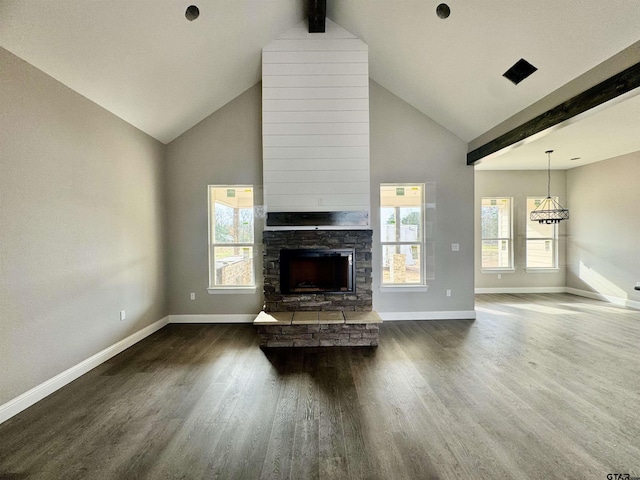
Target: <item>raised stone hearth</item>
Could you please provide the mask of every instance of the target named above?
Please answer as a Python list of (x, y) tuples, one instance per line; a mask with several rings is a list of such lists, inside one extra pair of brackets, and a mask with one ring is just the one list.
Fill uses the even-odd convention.
[(261, 347), (307, 347), (330, 346), (378, 346), (379, 325), (382, 321), (376, 312), (332, 311), (301, 311), (299, 312), (275, 312), (271, 313), (261, 312), (254, 322), (258, 329)]

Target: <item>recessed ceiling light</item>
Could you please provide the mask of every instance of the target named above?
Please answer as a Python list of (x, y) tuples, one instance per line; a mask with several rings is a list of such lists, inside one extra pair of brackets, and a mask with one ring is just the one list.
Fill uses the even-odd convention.
[(449, 17), (451, 12), (449, 7), (446, 3), (442, 3), (437, 6), (436, 11), (437, 16), (441, 19), (445, 19)]
[(190, 5), (186, 10), (185, 15), (186, 19), (190, 21), (192, 21), (198, 18), (200, 13), (198, 7), (194, 5)]

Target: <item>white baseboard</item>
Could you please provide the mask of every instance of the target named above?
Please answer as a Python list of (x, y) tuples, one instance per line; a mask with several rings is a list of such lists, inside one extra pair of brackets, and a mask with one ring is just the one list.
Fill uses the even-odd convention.
[[(457, 319), (476, 319), (475, 311), (470, 310), (468, 311), (439, 311), (417, 312), (377, 312), (383, 321), (410, 320), (434, 320)], [(169, 315), (169, 323), (253, 323), (257, 315), (251, 314), (187, 314), (183, 315)]]
[(476, 313), (473, 309), (468, 311), (432, 311), (410, 312), (377, 312), (383, 321), (419, 320), (440, 320), (463, 319), (472, 320), (476, 318)]
[(640, 310), (640, 302), (614, 296), (600, 294), (600, 293), (583, 290), (570, 287), (566, 287), (566, 293), (593, 299), (605, 301), (613, 304), (627, 307)]
[(512, 293), (520, 293), (524, 294), (529, 293), (566, 293), (567, 291), (566, 287), (562, 286), (560, 287), (505, 287), (483, 288), (475, 288), (475, 294), (499, 294), (503, 293), (507, 294)]
[(0, 424), (49, 395), (118, 354), (148, 336), (165, 326), (169, 320), (168, 316), (161, 319), (81, 362), (22, 394), (6, 403), (0, 406)]
[(169, 315), (169, 323), (253, 323), (258, 314), (193, 314)]

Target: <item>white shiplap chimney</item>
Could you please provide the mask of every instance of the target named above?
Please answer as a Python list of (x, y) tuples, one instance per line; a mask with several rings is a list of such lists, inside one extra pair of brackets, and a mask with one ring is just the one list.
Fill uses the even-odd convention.
[(327, 18), (325, 33), (308, 33), (306, 20), (280, 36), (263, 49), (262, 60), (264, 193), (267, 212), (297, 212), (370, 211), (368, 45)]

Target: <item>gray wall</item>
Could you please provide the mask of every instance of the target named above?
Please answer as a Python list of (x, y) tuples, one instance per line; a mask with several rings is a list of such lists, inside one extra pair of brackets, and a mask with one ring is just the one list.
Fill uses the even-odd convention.
[[(450, 132), (375, 82), (370, 81), (370, 112), (371, 176), (373, 241), (373, 293), (374, 309), (380, 312), (391, 312), (466, 311), (474, 309), (473, 261), (473, 198), (474, 172), (472, 167), (466, 165), (466, 154), (467, 144)], [(435, 198), (427, 198), (428, 203), (435, 202), (434, 234), (435, 252), (435, 272), (432, 279), (428, 280), (429, 289), (426, 293), (399, 293), (387, 289), (380, 291), (380, 274), (374, 269), (381, 261), (379, 218), (379, 183), (392, 183), (419, 182), (432, 183), (435, 188)], [(451, 243), (460, 243), (460, 252), (452, 252)], [(446, 289), (452, 289), (452, 297), (446, 297)]]
[[(427, 293), (393, 294), (379, 291), (379, 278), (374, 285), (374, 307), (380, 311), (412, 311), (473, 310), (473, 169), (465, 165), (466, 143), (372, 81), (370, 91), (371, 125), (371, 173), (372, 205), (378, 205), (379, 182), (436, 182), (437, 226), (435, 241), (437, 252), (435, 279), (431, 282)], [(209, 295), (206, 289), (208, 285), (207, 242), (207, 184), (262, 184), (261, 143), (261, 87), (257, 84), (167, 146), (167, 177), (169, 241), (169, 308), (171, 314), (255, 314), (262, 308), (262, 293), (260, 285), (254, 295)], [(379, 239), (377, 212), (373, 209), (374, 238)], [(261, 252), (257, 251), (257, 275), (259, 280), (261, 269)], [(461, 243), (461, 252), (451, 252), (450, 243)], [(374, 262), (379, 262), (380, 248), (374, 251)], [(447, 287), (453, 290), (453, 297), (445, 297)], [(196, 300), (189, 300), (190, 292), (196, 292)], [(263, 201), (259, 189), (256, 202)], [(262, 239), (259, 225), (257, 238)]]
[[(0, 405), (165, 316), (165, 277), (162, 208), (163, 145), (6, 51), (0, 49), (0, 264)], [(127, 320), (119, 321), (119, 310), (126, 310)]]
[(636, 302), (640, 301), (640, 292), (633, 289), (636, 282), (640, 282), (640, 216), (639, 212), (640, 198), (640, 151), (631, 154), (569, 170), (567, 176), (567, 185), (571, 213), (567, 281), (568, 287), (626, 299)]
[[(261, 120), (261, 84), (258, 83), (176, 139), (167, 146), (167, 199), (169, 256), (168, 260), (169, 276), (168, 298), (170, 314), (257, 314), (262, 308), (262, 286), (258, 286), (255, 294), (208, 294), (208, 232), (207, 184), (252, 184), (256, 187), (255, 204), (262, 204), (262, 143)], [(255, 249), (256, 281), (261, 283), (262, 260), (261, 249)], [(257, 225), (256, 242), (260, 244), (262, 239), (261, 226)], [(195, 300), (190, 300), (190, 292), (197, 294)]]
[[(566, 171), (552, 170), (551, 185), (551, 194), (558, 197), (561, 204), (570, 210), (571, 220), (560, 223), (559, 230), (558, 260), (559, 268), (557, 272), (531, 273), (525, 272), (525, 231), (527, 214), (526, 207), (526, 198), (536, 196), (547, 197), (547, 171), (496, 171), (476, 170), (475, 175), (475, 238), (477, 239), (475, 247), (475, 288), (528, 288), (565, 287), (567, 229), (572, 222), (574, 212), (567, 200), (566, 189)], [(515, 272), (511, 273), (502, 273), (500, 280), (497, 273), (481, 273), (481, 225), (480, 218), (482, 197), (513, 197), (514, 255)]]

